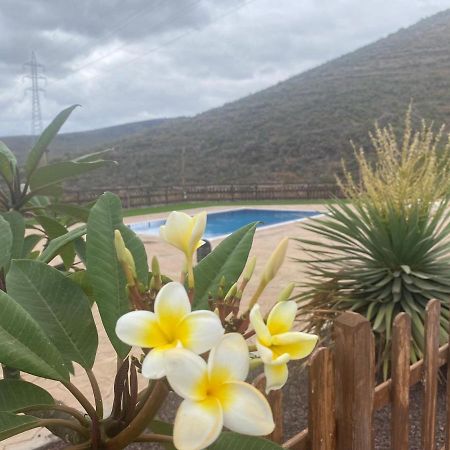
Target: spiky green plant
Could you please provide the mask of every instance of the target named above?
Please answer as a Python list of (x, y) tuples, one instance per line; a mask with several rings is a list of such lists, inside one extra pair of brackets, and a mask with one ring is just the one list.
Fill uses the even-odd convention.
[(449, 170), (450, 166), (448, 138), (445, 146), (442, 131), (434, 134), (431, 125), (423, 122), (420, 131), (412, 132), (410, 111), (407, 112), (403, 137), (399, 144), (394, 127), (378, 128), (371, 137), (375, 152), (375, 163), (371, 164), (362, 150), (357, 151), (360, 180), (357, 184), (349, 173), (341, 184), (350, 199), (349, 204), (342, 201), (328, 205), (326, 216), (302, 225), (315, 236), (309, 239), (297, 239), (307, 256), (302, 261), (306, 271), (302, 294), (299, 296), (300, 310), (311, 318), (307, 328), (323, 335), (329, 330), (335, 316), (341, 311), (350, 310), (360, 313), (371, 321), (375, 333), (380, 367), (385, 378), (389, 371), (389, 351), (393, 318), (400, 312), (407, 312), (412, 318), (412, 338), (411, 361), (417, 361), (423, 354), (425, 308), (429, 299), (436, 298), (442, 301), (440, 335), (442, 343), (446, 341), (450, 315), (450, 271)]

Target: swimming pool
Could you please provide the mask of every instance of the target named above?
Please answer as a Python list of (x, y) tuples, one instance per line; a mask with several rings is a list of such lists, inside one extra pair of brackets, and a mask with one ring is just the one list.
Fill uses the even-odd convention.
[[(297, 221), (318, 215), (320, 213), (315, 211), (281, 210), (257, 209), (244, 208), (210, 213), (207, 215), (207, 223), (204, 238), (208, 239), (220, 237), (228, 235), (245, 225), (252, 222), (259, 221), (258, 228), (265, 228), (271, 226)], [(146, 235), (158, 235), (160, 226), (165, 224), (165, 220), (150, 220), (129, 224), (129, 226), (135, 233)]]

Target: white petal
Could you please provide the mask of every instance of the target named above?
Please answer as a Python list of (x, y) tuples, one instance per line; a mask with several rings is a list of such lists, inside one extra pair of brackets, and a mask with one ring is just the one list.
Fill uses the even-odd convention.
[(223, 426), (223, 418), (222, 409), (219, 401), (210, 397), (202, 402), (195, 402), (188, 400), (184, 400), (181, 404), (177, 412), (174, 424), (174, 445), (179, 450), (198, 450), (205, 449), (215, 441), (219, 436)]
[(268, 317), (267, 321), (267, 325), (270, 332), (272, 336), (278, 334), (287, 332), (291, 330), (297, 311), (297, 303), (294, 301), (284, 301), (276, 304), (271, 311)]
[(152, 379), (159, 379), (165, 376), (165, 357), (167, 350), (153, 349), (146, 355), (142, 363), (142, 375), (147, 378)]
[(272, 337), (272, 344), (271, 348), (275, 355), (280, 355), (285, 353), (289, 353), (290, 359), (294, 360), (303, 358), (309, 355), (314, 349), (318, 340), (318, 336), (311, 334), (300, 332), (287, 332)]
[(246, 342), (242, 335), (237, 333), (229, 333), (224, 336), (217, 346), (211, 350), (208, 360), (208, 371), (211, 384), (218, 384), (233, 381), (244, 381), (248, 374), (250, 361), (248, 347)]
[(202, 400), (206, 398), (208, 386), (207, 367), (206, 362), (199, 356), (186, 349), (173, 349), (166, 352), (165, 359), (165, 368), (167, 379), (173, 390), (182, 397), (193, 400)]
[(266, 395), (272, 390), (277, 390), (283, 387), (286, 382), (288, 378), (288, 369), (287, 364), (272, 365), (266, 364), (264, 367), (264, 371), (266, 379)]
[(199, 310), (188, 314), (177, 326), (176, 335), (177, 339), (182, 343), (183, 347), (195, 352), (193, 353), (201, 354), (209, 350), (214, 346), (218, 344), (224, 333), (224, 331), (220, 319), (211, 311)]
[(188, 250), (189, 241), (191, 236), (194, 223), (192, 217), (185, 213), (181, 212), (173, 211), (168, 217), (164, 226), (160, 227), (160, 235), (165, 241), (186, 253)]
[(284, 364), (289, 362), (290, 358), (289, 354), (285, 353), (280, 355), (275, 355), (271, 348), (269, 348), (263, 345), (257, 340), (256, 345), (260, 357), (264, 364)]
[(199, 241), (200, 241), (204, 233), (206, 227), (207, 215), (205, 211), (204, 211), (192, 217), (194, 224), (192, 229), (192, 233), (190, 238), (189, 247), (192, 252), (193, 253), (199, 245)]
[(175, 282), (170, 282), (161, 288), (155, 300), (154, 310), (160, 325), (170, 340), (174, 338), (173, 334), (176, 327), (181, 320), (191, 311), (191, 307), (188, 296), (184, 287), (181, 283)]
[(250, 321), (254, 329), (259, 340), (265, 345), (271, 345), (271, 335), (265, 323), (261, 314), (260, 308), (258, 304), (255, 304), (252, 309), (250, 313)]
[(167, 344), (167, 340), (159, 326), (156, 317), (154, 313), (147, 311), (140, 310), (127, 313), (118, 319), (116, 326), (116, 333), (120, 340), (121, 340), (127, 344), (147, 348), (151, 348), (161, 346)]
[(271, 433), (275, 427), (271, 409), (265, 397), (254, 387), (244, 382), (231, 382), (221, 386), (218, 397), (222, 405), (224, 418), (224, 425), (231, 430), (242, 434), (258, 436), (265, 436)]

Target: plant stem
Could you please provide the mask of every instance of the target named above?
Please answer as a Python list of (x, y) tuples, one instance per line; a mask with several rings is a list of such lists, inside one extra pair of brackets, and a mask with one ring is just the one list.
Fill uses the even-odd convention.
[(97, 447), (101, 439), (99, 423), (96, 411), (92, 405), (76, 386), (69, 382), (64, 382), (63, 384), (72, 394), (83, 407), (92, 420), (92, 447), (94, 450), (98, 448)]
[(88, 438), (91, 436), (89, 430), (74, 421), (62, 419), (42, 419), (38, 421), (39, 427), (65, 427), (71, 429)]
[(106, 444), (106, 448), (110, 450), (119, 450), (125, 448), (130, 443), (136, 440), (155, 416), (169, 392), (166, 384), (162, 381), (158, 381), (155, 386), (151, 394), (146, 401), (142, 408), (128, 426)]
[(51, 405), (35, 405), (18, 410), (16, 413), (26, 413), (34, 411), (42, 411), (46, 410), (53, 411), (61, 411), (66, 413), (72, 416), (80, 422), (80, 424), (87, 428), (91, 425), (86, 419), (82, 413), (75, 409), (65, 405), (57, 404)]
[(135, 439), (135, 442), (162, 442), (160, 443), (169, 442), (173, 442), (173, 438), (172, 436), (157, 434), (150, 433), (148, 434), (143, 434), (139, 436), (139, 437)]
[(91, 385), (95, 401), (97, 417), (101, 420), (103, 417), (103, 402), (101, 392), (99, 387), (98, 382), (92, 370), (93, 369), (86, 369), (86, 372)]

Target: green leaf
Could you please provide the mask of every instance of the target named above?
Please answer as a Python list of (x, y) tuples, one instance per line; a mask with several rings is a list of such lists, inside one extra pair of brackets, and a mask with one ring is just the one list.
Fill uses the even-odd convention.
[(40, 387), (31, 383), (21, 380), (8, 379), (4, 380), (0, 380), (0, 412), (6, 411), (15, 412), (27, 407), (41, 405), (51, 405), (55, 403), (53, 398), (47, 391)]
[(70, 279), (74, 282), (82, 289), (84, 293), (90, 301), (91, 305), (95, 302), (93, 290), (92, 286), (89, 282), (86, 270), (77, 270), (79, 271), (72, 272), (67, 275), (69, 279)]
[(16, 158), (9, 148), (0, 140), (0, 173), (3, 177), (7, 183), (11, 184), (13, 181), (16, 172), (17, 162)]
[(47, 263), (49, 262), (60, 252), (61, 248), (77, 239), (86, 234), (86, 225), (83, 225), (75, 229), (71, 230), (65, 234), (50, 241), (47, 247), (41, 254), (38, 259), (39, 261)]
[(39, 426), (39, 420), (33, 417), (25, 415), (17, 415), (7, 412), (0, 412), (0, 441), (4, 440), (10, 437), (14, 436), (23, 432)]
[(130, 251), (133, 256), (135, 263), (138, 280), (145, 286), (149, 285), (148, 284), (148, 264), (146, 251), (144, 245), (136, 233), (127, 226), (122, 223), (117, 227), (120, 231), (124, 240), (125, 245)]
[(92, 368), (95, 358), (98, 342), (98, 337), (89, 301), (80, 287), (61, 272), (44, 263), (30, 260), (17, 260), (13, 262), (6, 278), (6, 285), (9, 293), (34, 319), (41, 327), (59, 350), (66, 361), (75, 361), (85, 368)]
[(10, 211), (3, 214), (3, 218), (9, 223), (13, 237), (13, 241), (11, 249), (11, 259), (21, 258), (23, 251), (23, 247), (25, 232), (25, 224), (23, 216), (19, 212), (15, 211)]
[(89, 208), (81, 206), (69, 204), (51, 203), (53, 204), (48, 205), (46, 209), (54, 213), (70, 217), (72, 219), (76, 219), (86, 223), (89, 215)]
[(57, 134), (62, 126), (75, 108), (80, 105), (72, 105), (59, 113), (47, 127), (40, 136), (28, 155), (27, 157), (25, 169), (27, 177), (30, 178), (37, 167), (45, 151), (47, 150), (48, 146)]
[(13, 242), (13, 238), (10, 226), (8, 222), (0, 216), (0, 269), (8, 266), (11, 258), (11, 251)]
[(280, 445), (266, 439), (252, 436), (243, 435), (232, 432), (223, 432), (215, 443), (208, 447), (209, 450), (270, 450), (283, 449)]
[(37, 376), (62, 381), (69, 381), (69, 373), (62, 357), (57, 348), (51, 342), (46, 334), (28, 312), (24, 309), (7, 294), (0, 290), (0, 362), (6, 365)]
[(195, 267), (194, 272), (196, 286), (195, 287), (195, 296), (193, 304), (193, 309), (208, 309), (208, 296), (209, 292), (214, 292), (217, 287), (223, 275), (226, 281), (225, 292), (237, 281), (245, 266), (252, 244), (257, 223), (252, 223), (239, 229), (229, 236), (223, 241), (207, 256)]
[(129, 302), (127, 294), (125, 277), (117, 259), (114, 243), (114, 230), (120, 227), (122, 223), (121, 206), (119, 198), (113, 194), (108, 192), (100, 196), (91, 210), (87, 225), (86, 251), (88, 279), (93, 288), (95, 300), (98, 306), (101, 318), (109, 339), (120, 357), (125, 357), (129, 351), (130, 347), (121, 342), (117, 337), (115, 331), (117, 319), (129, 311)]
[[(66, 227), (53, 218), (46, 216), (36, 216), (35, 218), (42, 227), (50, 240), (55, 239), (68, 233)], [(75, 250), (72, 242), (69, 242), (63, 246), (59, 249), (58, 253), (61, 257), (63, 261), (65, 268), (68, 269), (72, 266), (75, 258)]]
[(27, 258), (29, 254), (33, 251), (34, 247), (41, 241), (43, 237), (42, 235), (34, 234), (30, 234), (25, 237), (24, 240), (21, 258)]
[(55, 163), (37, 168), (30, 179), (30, 186), (32, 191), (38, 190), (44, 187), (59, 183), (64, 180), (84, 174), (92, 170), (106, 166), (114, 163), (112, 161), (98, 160), (99, 161), (86, 162), (64, 161)]

